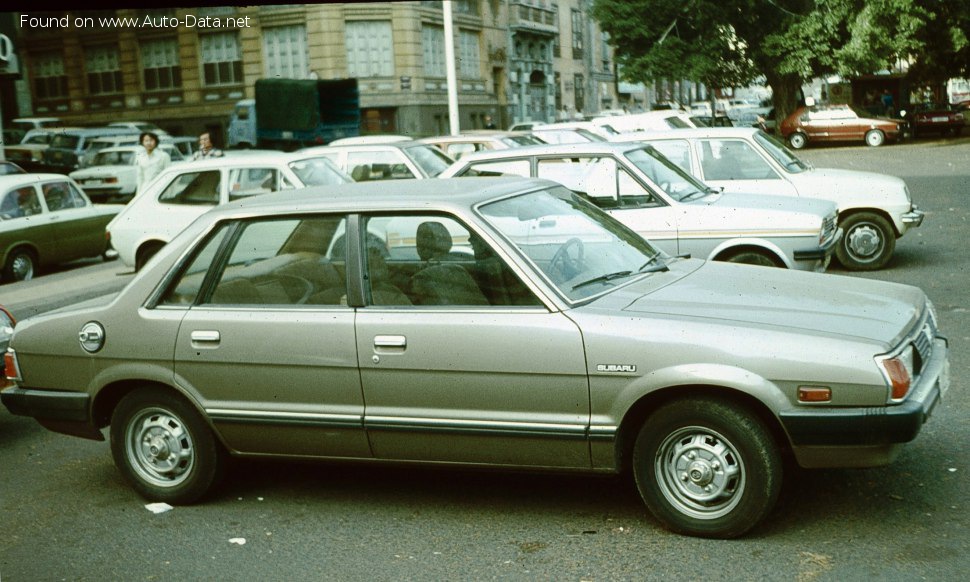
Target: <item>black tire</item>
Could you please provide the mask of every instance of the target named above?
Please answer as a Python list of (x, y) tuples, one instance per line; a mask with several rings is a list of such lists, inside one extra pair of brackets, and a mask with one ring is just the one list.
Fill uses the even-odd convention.
[(160, 243), (147, 243), (138, 250), (136, 255), (135, 268), (136, 272), (140, 271), (144, 266), (164, 245)]
[(113, 457), (118, 468), (141, 496), (149, 500), (178, 504), (190, 504), (205, 495), (220, 480), (226, 465), (226, 453), (200, 414), (183, 397), (162, 388), (140, 388), (125, 396), (115, 409), (111, 419), (110, 438)]
[(839, 261), (846, 269), (858, 271), (870, 271), (880, 269), (887, 263), (894, 253), (896, 238), (895, 231), (889, 221), (881, 215), (869, 212), (862, 212), (847, 216), (839, 223), (843, 230), (843, 236), (836, 249), (836, 255)]
[(784, 265), (777, 257), (768, 251), (749, 249), (734, 252), (734, 253), (726, 256), (723, 260), (730, 263), (742, 264), (772, 267), (783, 267)]
[(692, 398), (668, 403), (649, 415), (638, 435), (633, 450), (633, 470), (637, 487), (644, 502), (653, 515), (669, 529), (678, 533), (703, 537), (728, 539), (743, 535), (765, 518), (775, 505), (781, 488), (783, 458), (769, 431), (755, 415), (742, 407), (712, 398)]
[(31, 280), (37, 272), (38, 266), (36, 253), (32, 249), (24, 247), (19, 247), (10, 252), (4, 265), (3, 270), (3, 281), (8, 283), (13, 282)]
[(867, 145), (873, 147), (879, 147), (885, 143), (885, 134), (881, 130), (873, 129), (866, 133), (864, 138)]
[(803, 149), (807, 144), (808, 140), (806, 135), (800, 132), (795, 132), (789, 135), (788, 141), (789, 145), (792, 149), (798, 150)]

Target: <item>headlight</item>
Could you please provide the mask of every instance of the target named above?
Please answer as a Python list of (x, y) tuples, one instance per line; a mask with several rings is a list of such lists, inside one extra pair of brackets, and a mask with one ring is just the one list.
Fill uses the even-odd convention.
[(877, 356), (876, 361), (881, 370), (890, 390), (890, 401), (895, 402), (903, 400), (908, 393), (912, 383), (914, 354), (912, 345), (909, 344), (895, 355)]

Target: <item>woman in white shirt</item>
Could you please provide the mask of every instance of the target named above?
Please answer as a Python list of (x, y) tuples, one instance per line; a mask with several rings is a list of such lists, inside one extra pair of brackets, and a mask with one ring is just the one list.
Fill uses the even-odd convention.
[(170, 156), (164, 151), (158, 148), (159, 140), (157, 134), (150, 132), (145, 132), (140, 135), (140, 142), (144, 149), (137, 153), (135, 163), (137, 170), (137, 191), (140, 192), (144, 186), (149, 183), (171, 163)]

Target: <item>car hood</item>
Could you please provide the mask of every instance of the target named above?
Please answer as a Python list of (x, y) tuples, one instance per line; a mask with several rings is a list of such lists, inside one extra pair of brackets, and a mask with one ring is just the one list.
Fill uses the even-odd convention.
[(820, 197), (838, 201), (863, 197), (869, 200), (883, 200), (896, 203), (908, 201), (906, 185), (902, 179), (892, 176), (878, 173), (826, 168), (816, 168), (797, 174), (791, 174), (789, 179), (796, 184), (800, 197)]
[(96, 177), (115, 177), (126, 172), (133, 172), (136, 167), (129, 165), (107, 165), (105, 166), (97, 166), (75, 171), (69, 174), (73, 179)]
[(704, 201), (709, 201), (710, 206), (717, 208), (729, 208), (751, 210), (775, 210), (783, 212), (805, 212), (822, 216), (826, 216), (836, 211), (836, 206), (832, 201), (815, 198), (794, 198), (790, 196), (778, 195), (738, 193), (729, 192), (714, 195), (704, 199)]
[(784, 269), (706, 262), (695, 270), (681, 268), (681, 278), (662, 286), (651, 284), (648, 278), (617, 292), (631, 295), (640, 292), (638, 297), (631, 297), (624, 311), (721, 321), (729, 325), (760, 326), (784, 329), (795, 329), (823, 336), (853, 337), (883, 343), (888, 347), (896, 344), (921, 315), (925, 299), (923, 292), (917, 287), (851, 277), (790, 271)]

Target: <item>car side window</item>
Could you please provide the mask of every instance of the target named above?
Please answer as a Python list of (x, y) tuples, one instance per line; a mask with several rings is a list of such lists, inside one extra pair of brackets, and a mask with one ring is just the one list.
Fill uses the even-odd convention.
[(41, 213), (41, 207), (34, 186), (26, 186), (11, 191), (6, 194), (0, 202), (0, 218), (5, 219), (10, 219), (30, 216)]
[(279, 171), (273, 168), (233, 168), (229, 170), (228, 189), (230, 201), (246, 197), (273, 192), (280, 190), (280, 176)]
[(159, 202), (167, 204), (192, 205), (217, 205), (219, 201), (221, 174), (219, 170), (210, 170), (206, 171), (182, 173), (175, 177), (163, 191), (158, 198)]
[(447, 307), (530, 306), (540, 305), (539, 301), (491, 247), (479, 236), (451, 217), (439, 215), (383, 215), (368, 218), (365, 222), (366, 239), (365, 268), (366, 291), (369, 305), (388, 307)]
[(349, 152), (347, 165), (349, 174), (357, 181), (362, 181), (396, 179), (408, 179), (416, 177), (404, 164), (400, 155), (393, 151), (368, 151), (366, 152)]
[(721, 140), (714, 139), (701, 141), (700, 162), (706, 180), (750, 180), (779, 179), (781, 178), (762, 156), (747, 142), (740, 140), (727, 139)]
[(86, 205), (85, 200), (69, 182), (52, 182), (42, 185), (42, 191), (49, 211), (53, 212), (62, 210), (82, 207)]
[(346, 305), (345, 255), (332, 248), (332, 243), (345, 229), (343, 216), (255, 220), (241, 223), (226, 265), (205, 304), (216, 305), (283, 306), (308, 305)]

